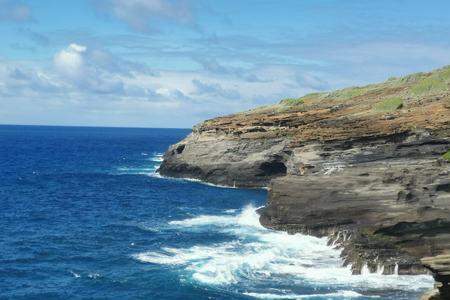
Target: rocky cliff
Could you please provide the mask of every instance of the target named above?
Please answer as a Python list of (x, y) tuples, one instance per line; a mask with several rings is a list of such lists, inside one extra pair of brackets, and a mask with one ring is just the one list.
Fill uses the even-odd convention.
[(286, 99), (275, 105), (206, 121), (195, 127), (190, 135), (167, 151), (160, 169), (161, 175), (195, 178), (221, 185), (248, 187), (268, 186), (269, 198), (266, 207), (261, 210), (261, 223), (270, 228), (330, 237), (330, 242), (342, 246), (345, 264), (351, 264), (354, 273), (359, 273), (363, 268), (391, 273), (412, 274), (431, 272), (435, 277), (437, 290), (429, 295), (430, 299), (450, 299), (449, 285), (450, 275), (450, 115), (450, 66), (428, 73), (420, 73), (400, 78), (392, 78), (384, 83), (346, 89), (328, 93), (309, 94), (301, 98)]

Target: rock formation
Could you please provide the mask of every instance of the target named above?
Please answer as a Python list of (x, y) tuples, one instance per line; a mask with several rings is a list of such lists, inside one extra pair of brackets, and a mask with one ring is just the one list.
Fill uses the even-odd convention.
[(364, 268), (385, 273), (416, 274), (430, 271), (436, 280), (436, 291), (429, 294), (428, 299), (450, 299), (450, 151), (450, 66), (428, 73), (420, 73), (401, 78), (394, 78), (380, 84), (345, 89), (329, 93), (310, 94), (298, 99), (286, 99), (275, 105), (206, 121), (195, 127), (190, 135), (167, 151), (160, 169), (161, 175), (195, 178), (216, 184), (245, 187), (268, 187), (269, 198), (266, 207), (261, 210), (261, 224), (270, 228), (330, 237), (330, 242), (342, 247), (345, 264), (351, 264), (354, 273), (358, 273)]

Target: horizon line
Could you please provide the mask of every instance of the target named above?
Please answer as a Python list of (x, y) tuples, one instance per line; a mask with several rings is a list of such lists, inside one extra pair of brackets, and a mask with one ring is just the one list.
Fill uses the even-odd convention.
[(175, 129), (189, 130), (193, 128), (170, 127), (152, 127), (130, 126), (114, 126), (92, 125), (60, 125), (42, 124), (44, 125), (38, 124), (6, 124), (0, 123), (0, 126), (12, 126), (33, 127), (63, 127), (84, 128), (107, 128), (128, 129)]

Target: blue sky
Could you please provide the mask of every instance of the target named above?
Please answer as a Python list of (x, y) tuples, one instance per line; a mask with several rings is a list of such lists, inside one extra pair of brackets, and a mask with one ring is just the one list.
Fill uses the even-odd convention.
[(0, 124), (92, 125), (96, 126), (183, 127), (189, 127), (205, 119), (276, 102), (285, 97), (297, 97), (306, 93), (382, 81), (389, 77), (437, 68), (450, 63), (450, 1), (442, 0), (419, 1), (411, 0), (271, 0), (195, 0), (89, 0), (67, 1), (43, 0), (0, 0)]

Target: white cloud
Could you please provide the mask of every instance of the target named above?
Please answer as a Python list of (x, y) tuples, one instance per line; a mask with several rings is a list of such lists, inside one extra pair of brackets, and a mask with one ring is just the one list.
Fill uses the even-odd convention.
[(57, 70), (66, 75), (73, 76), (79, 76), (84, 62), (83, 55), (86, 51), (87, 47), (73, 43), (67, 47), (56, 54), (54, 58), (54, 63)]
[[(219, 64), (224, 60), (209, 59), (197, 61), (204, 67), (200, 69), (194, 66), (193, 70), (153, 70), (149, 67), (120, 57), (103, 48), (87, 43), (70, 43), (55, 54), (52, 68), (41, 67), (25, 64), (0, 62), (0, 120), (5, 123), (28, 123), (30, 119), (38, 123), (57, 124), (188, 127), (207, 118), (244, 110), (260, 105), (274, 103), (285, 97), (297, 97), (309, 92), (331, 89), (383, 79), (395, 74), (397, 70), (406, 70), (405, 62), (425, 59), (425, 53), (434, 53), (432, 63), (439, 64), (448, 57), (444, 48), (413, 47), (414, 51), (403, 60), (399, 56), (405, 55), (405, 50), (398, 47), (383, 47), (385, 52), (381, 56), (379, 47), (373, 52), (369, 51), (374, 47), (362, 46), (343, 50), (333, 48), (334, 56), (330, 58), (330, 64), (321, 68), (302, 65), (276, 64), (240, 65), (236, 66)], [(422, 70), (431, 69), (430, 61), (426, 61)], [(390, 64), (378, 64), (383, 60), (389, 59)], [(18, 105), (27, 109), (15, 110)], [(372, 80), (370, 76), (380, 76)]]

